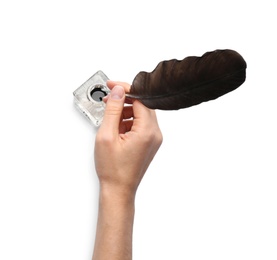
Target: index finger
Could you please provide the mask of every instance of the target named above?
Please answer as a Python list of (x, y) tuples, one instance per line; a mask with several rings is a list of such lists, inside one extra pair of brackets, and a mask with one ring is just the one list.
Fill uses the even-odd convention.
[(156, 124), (157, 124), (157, 120), (155, 110), (150, 109), (143, 105), (139, 100), (135, 100), (133, 103), (133, 112), (134, 116), (133, 117), (136, 124), (138, 123), (141, 127), (145, 128), (149, 128), (149, 126)]

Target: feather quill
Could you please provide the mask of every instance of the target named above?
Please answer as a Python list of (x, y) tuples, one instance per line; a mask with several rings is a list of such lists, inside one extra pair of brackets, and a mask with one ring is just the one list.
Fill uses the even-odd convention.
[(127, 97), (140, 100), (146, 106), (151, 109), (172, 110), (177, 110), (199, 104), (206, 101), (213, 100), (239, 87), (245, 81), (246, 75), (246, 63), (242, 56), (234, 50), (225, 49), (223, 50), (216, 50), (211, 52), (207, 52), (200, 57), (194, 56), (187, 57), (180, 61), (176, 59), (160, 62), (154, 70), (150, 73), (142, 71), (137, 74), (132, 83), (129, 94), (127, 94)]

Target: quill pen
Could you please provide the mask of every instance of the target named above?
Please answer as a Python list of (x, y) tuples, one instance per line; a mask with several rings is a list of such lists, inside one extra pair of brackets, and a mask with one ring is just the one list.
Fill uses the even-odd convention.
[(207, 52), (200, 57), (194, 56), (187, 57), (180, 61), (176, 59), (160, 62), (154, 70), (150, 73), (142, 71), (137, 74), (132, 83), (130, 90), (126, 97), (140, 100), (146, 106), (152, 109), (171, 110), (175, 110), (188, 107), (199, 104), (206, 101), (213, 100), (239, 87), (246, 80), (246, 63), (242, 56), (236, 51), (228, 49), (216, 50), (211, 52)]

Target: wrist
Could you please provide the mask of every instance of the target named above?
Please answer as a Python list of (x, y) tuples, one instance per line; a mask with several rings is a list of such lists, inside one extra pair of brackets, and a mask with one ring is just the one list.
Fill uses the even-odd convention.
[(102, 183), (100, 186), (100, 202), (112, 202), (118, 205), (133, 205), (135, 200), (135, 196), (136, 192), (132, 190), (125, 187), (122, 187), (114, 185), (104, 184)]

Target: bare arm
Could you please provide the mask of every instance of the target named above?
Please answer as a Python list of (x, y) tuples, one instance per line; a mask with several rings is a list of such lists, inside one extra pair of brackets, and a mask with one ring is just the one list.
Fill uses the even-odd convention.
[(97, 134), (95, 146), (95, 164), (100, 183), (99, 207), (97, 229), (94, 249), (93, 260), (128, 260), (132, 259), (132, 237), (135, 207), (134, 203), (135, 199), (136, 191), (144, 174), (160, 146), (162, 142), (162, 135), (160, 131), (154, 111), (146, 108), (138, 101), (134, 101), (132, 106), (124, 107), (125, 91), (129, 90), (128, 83), (108, 82), (108, 86), (112, 89), (111, 95), (108, 99), (103, 122)]

